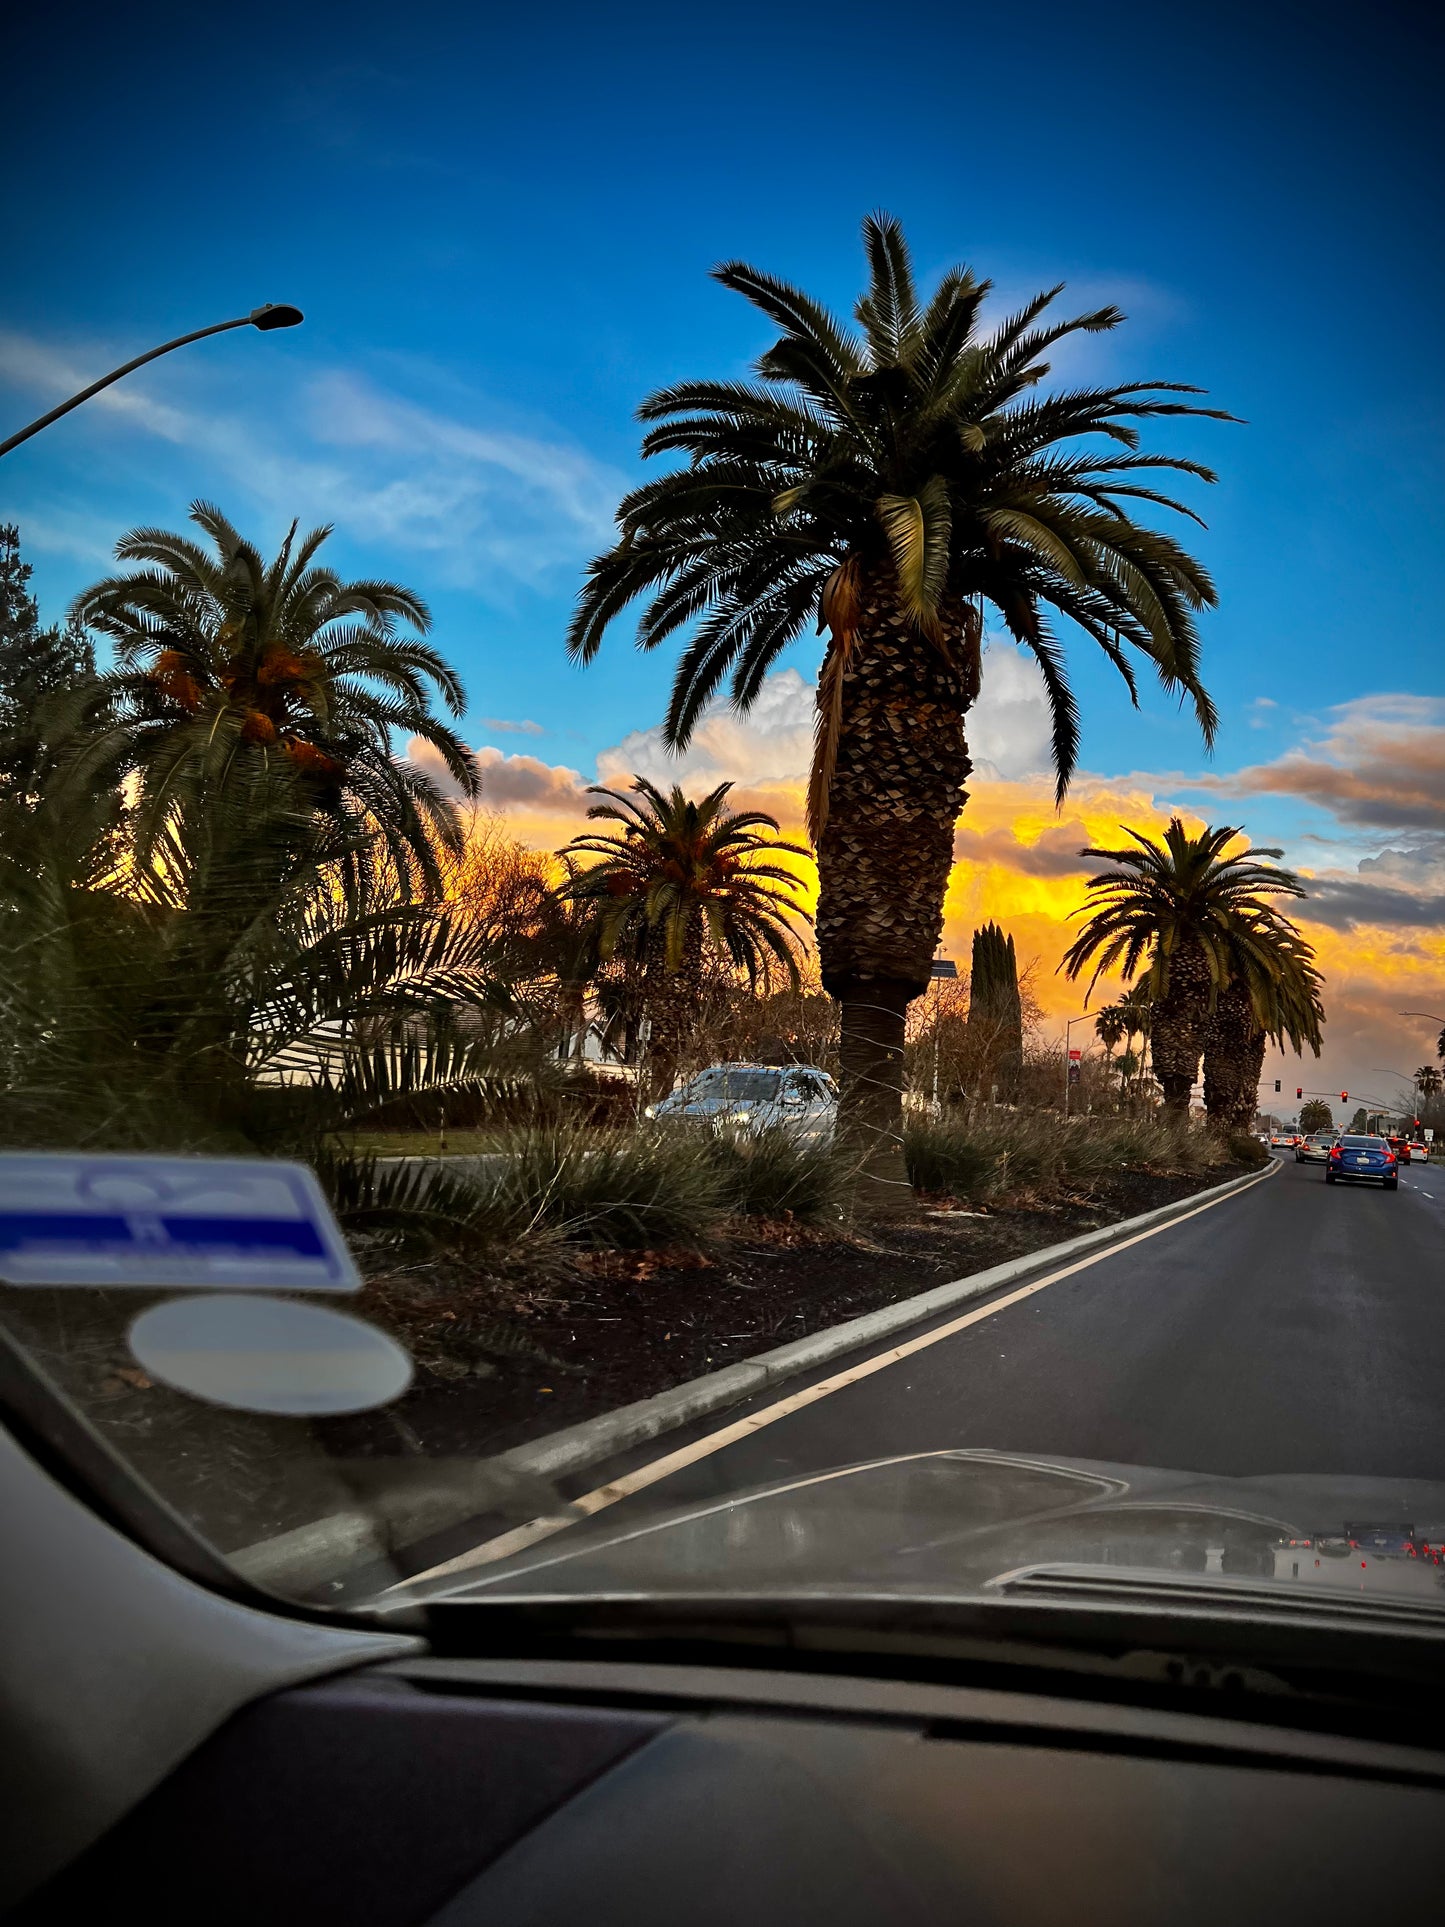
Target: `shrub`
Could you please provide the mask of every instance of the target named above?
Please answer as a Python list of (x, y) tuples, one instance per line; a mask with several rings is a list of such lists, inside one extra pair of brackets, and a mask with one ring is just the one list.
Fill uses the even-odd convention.
[(959, 1116), (911, 1121), (904, 1137), (910, 1181), (918, 1189), (977, 1201), (1013, 1191), (1046, 1191), (1086, 1184), (1119, 1172), (1146, 1170), (1161, 1173), (1202, 1173), (1242, 1155), (1203, 1127), (1180, 1128), (1157, 1118), (1085, 1118), (1065, 1120), (1055, 1114), (995, 1111), (968, 1120)]
[(639, 1249), (675, 1245), (697, 1248), (706, 1242), (723, 1212), (722, 1178), (705, 1141), (679, 1133), (639, 1131), (595, 1131), (557, 1125), (521, 1131), (504, 1139), (499, 1146), (509, 1162), (495, 1185), (495, 1194), (531, 1226), (548, 1228), (571, 1243), (610, 1249)]
[(805, 1142), (784, 1129), (771, 1129), (751, 1136), (738, 1133), (721, 1133), (706, 1140), (709, 1156), (721, 1180), (723, 1199), (728, 1210), (740, 1216), (779, 1219), (786, 1217), (808, 1225), (836, 1220), (845, 1190), (845, 1172), (830, 1151)]
[(910, 1181), (916, 1190), (965, 1198), (985, 1196), (995, 1173), (996, 1157), (985, 1142), (981, 1128), (947, 1118), (940, 1120), (909, 1120), (905, 1130), (904, 1151)]

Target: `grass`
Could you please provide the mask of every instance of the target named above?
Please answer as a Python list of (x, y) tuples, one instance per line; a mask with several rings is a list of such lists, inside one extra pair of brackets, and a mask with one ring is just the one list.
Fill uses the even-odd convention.
[(979, 1203), (1015, 1192), (1036, 1194), (1082, 1187), (1125, 1171), (1201, 1175), (1235, 1161), (1252, 1161), (1245, 1144), (1225, 1143), (1206, 1129), (1191, 1126), (1182, 1130), (1155, 1117), (1063, 1120), (1054, 1115), (996, 1112), (970, 1120), (957, 1116), (910, 1121), (904, 1137), (910, 1179), (917, 1190)]

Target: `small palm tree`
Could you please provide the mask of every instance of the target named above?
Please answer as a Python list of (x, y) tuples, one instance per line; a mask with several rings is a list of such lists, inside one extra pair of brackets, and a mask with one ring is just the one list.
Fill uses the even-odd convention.
[[(603, 962), (625, 955), (637, 965), (641, 1011), (650, 1023), (649, 1062), (654, 1088), (669, 1089), (699, 999), (706, 944), (746, 975), (750, 985), (768, 984), (778, 970), (796, 989), (800, 943), (793, 919), (806, 919), (792, 872), (774, 860), (778, 855), (807, 856), (802, 847), (779, 840), (777, 821), (761, 811), (734, 812), (725, 803), (732, 786), (726, 782), (697, 801), (674, 785), (667, 794), (639, 775), (627, 795), (597, 785), (589, 793), (605, 799), (589, 808), (588, 817), (620, 825), (619, 829), (580, 834), (560, 852), (570, 872), (558, 893), (566, 900), (590, 908), (596, 919), (596, 956)], [(598, 859), (582, 866), (579, 857)]]
[(424, 638), (431, 621), (422, 599), (394, 582), (345, 581), (315, 560), (331, 529), (317, 528), (298, 541), (295, 523), (270, 564), (214, 506), (197, 502), (190, 512), (212, 547), (160, 529), (136, 529), (117, 545), (117, 558), (145, 566), (100, 582), (77, 598), (72, 618), (111, 640), (118, 664), (108, 681), (122, 713), (90, 746), (87, 759), (95, 770), (133, 767), (140, 780), (132, 827), (143, 855), (176, 811), (206, 807), (239, 767), (261, 764), (292, 782), (302, 807), (330, 819), (345, 839), (377, 829), (401, 868), (415, 864), (436, 883), (435, 844), (457, 848), (461, 834), (455, 811), (426, 773), (392, 755), (394, 734), (417, 736), (434, 748), (465, 795), (477, 792), (476, 764), (456, 734), (430, 711), (429, 686), (456, 716), (464, 706), (460, 679)]
[(1204, 1040), (1204, 1027), (1220, 991), (1240, 973), (1241, 956), (1255, 957), (1260, 972), (1269, 971), (1274, 914), (1269, 896), (1306, 894), (1293, 874), (1258, 862), (1257, 857), (1279, 857), (1277, 847), (1223, 854), (1241, 830), (1228, 826), (1191, 836), (1178, 818), (1172, 818), (1161, 842), (1124, 826), (1136, 848), (1087, 848), (1080, 854), (1108, 861), (1114, 868), (1088, 879), (1089, 901), (1076, 913), (1088, 919), (1060, 966), (1072, 980), (1092, 961), (1091, 993), (1100, 975), (1114, 970), (1132, 979), (1147, 959), (1153, 1069), (1163, 1089), (1167, 1109), (1185, 1115)]
[[(1216, 715), (1200, 679), (1195, 613), (1216, 599), (1207, 574), (1181, 546), (1130, 515), (1138, 502), (1193, 513), (1150, 485), (1162, 470), (1213, 479), (1193, 460), (1137, 452), (1139, 421), (1207, 413), (1170, 382), (1038, 394), (1052, 346), (1070, 335), (1114, 329), (1124, 316), (1112, 305), (1064, 320), (1046, 318), (1058, 287), (989, 328), (982, 316), (991, 285), (962, 266), (949, 269), (928, 301), (920, 298), (899, 223), (877, 214), (863, 224), (870, 279), (851, 330), (800, 289), (736, 260), (714, 271), (780, 331), (749, 381), (688, 381), (655, 393), (642, 404), (645, 456), (682, 453), (685, 465), (644, 484), (621, 501), (616, 546), (593, 561), (569, 637), (573, 655), (590, 661), (613, 620), (638, 597), (648, 598), (637, 640), (650, 650), (687, 629), (665, 727), (670, 744), (685, 745), (704, 707), (725, 687), (745, 711), (781, 652), (815, 623), (826, 631), (808, 812), (820, 868), (818, 939), (824, 987), (840, 1001), (844, 1128), (871, 1150), (864, 1183), (878, 1199), (907, 1194), (901, 1152), (902, 1058), (907, 1004), (928, 986), (969, 762), (964, 719), (979, 694), (984, 607), (1037, 659), (1053, 710), (1053, 754), (1061, 795), (1075, 766), (1079, 727), (1057, 615), (1097, 643), (1134, 693), (1131, 650), (1193, 706), (1207, 741)], [(1094, 436), (1114, 445), (1103, 452), (1081, 445)]]

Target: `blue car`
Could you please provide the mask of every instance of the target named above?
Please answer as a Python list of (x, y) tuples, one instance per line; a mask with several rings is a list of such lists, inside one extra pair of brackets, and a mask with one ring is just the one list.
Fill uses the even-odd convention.
[(1329, 1153), (1325, 1174), (1326, 1183), (1333, 1183), (1339, 1180), (1357, 1180), (1380, 1181), (1387, 1190), (1396, 1190), (1398, 1186), (1398, 1161), (1387, 1140), (1379, 1136), (1344, 1135)]

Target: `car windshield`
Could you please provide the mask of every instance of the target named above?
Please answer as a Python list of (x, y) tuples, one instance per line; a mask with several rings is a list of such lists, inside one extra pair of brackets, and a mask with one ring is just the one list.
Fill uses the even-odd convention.
[[(1147, 38), (1104, 9), (937, 8), (895, 21), (795, 10), (477, 9), (304, 9), (236, 57), (232, 9), (191, 7), (182, 33), (113, 7), (93, 35), (29, 6), (5, 111), (13, 179), (0, 322), (0, 1418), (71, 1489), (166, 1556), (318, 1611), (393, 1614), (441, 1597), (693, 1602), (837, 1597), (882, 1624), (899, 1598), (1028, 1626), (1145, 1595), (1291, 1634), (1296, 1612), (1445, 1608), (1445, 1162), (1404, 1142), (1445, 1128), (1445, 785), (1437, 71), (1409, 48), (1376, 85), (1354, 34), (1245, 32), (1201, 49), (1182, 9), (1153, 8)], [(1417, 1549), (1302, 1555), (1374, 1521)]]
[(717, 1068), (706, 1071), (686, 1085), (680, 1094), (685, 1099), (725, 1099), (731, 1101), (766, 1102), (778, 1097), (780, 1082), (779, 1072), (756, 1069)]

